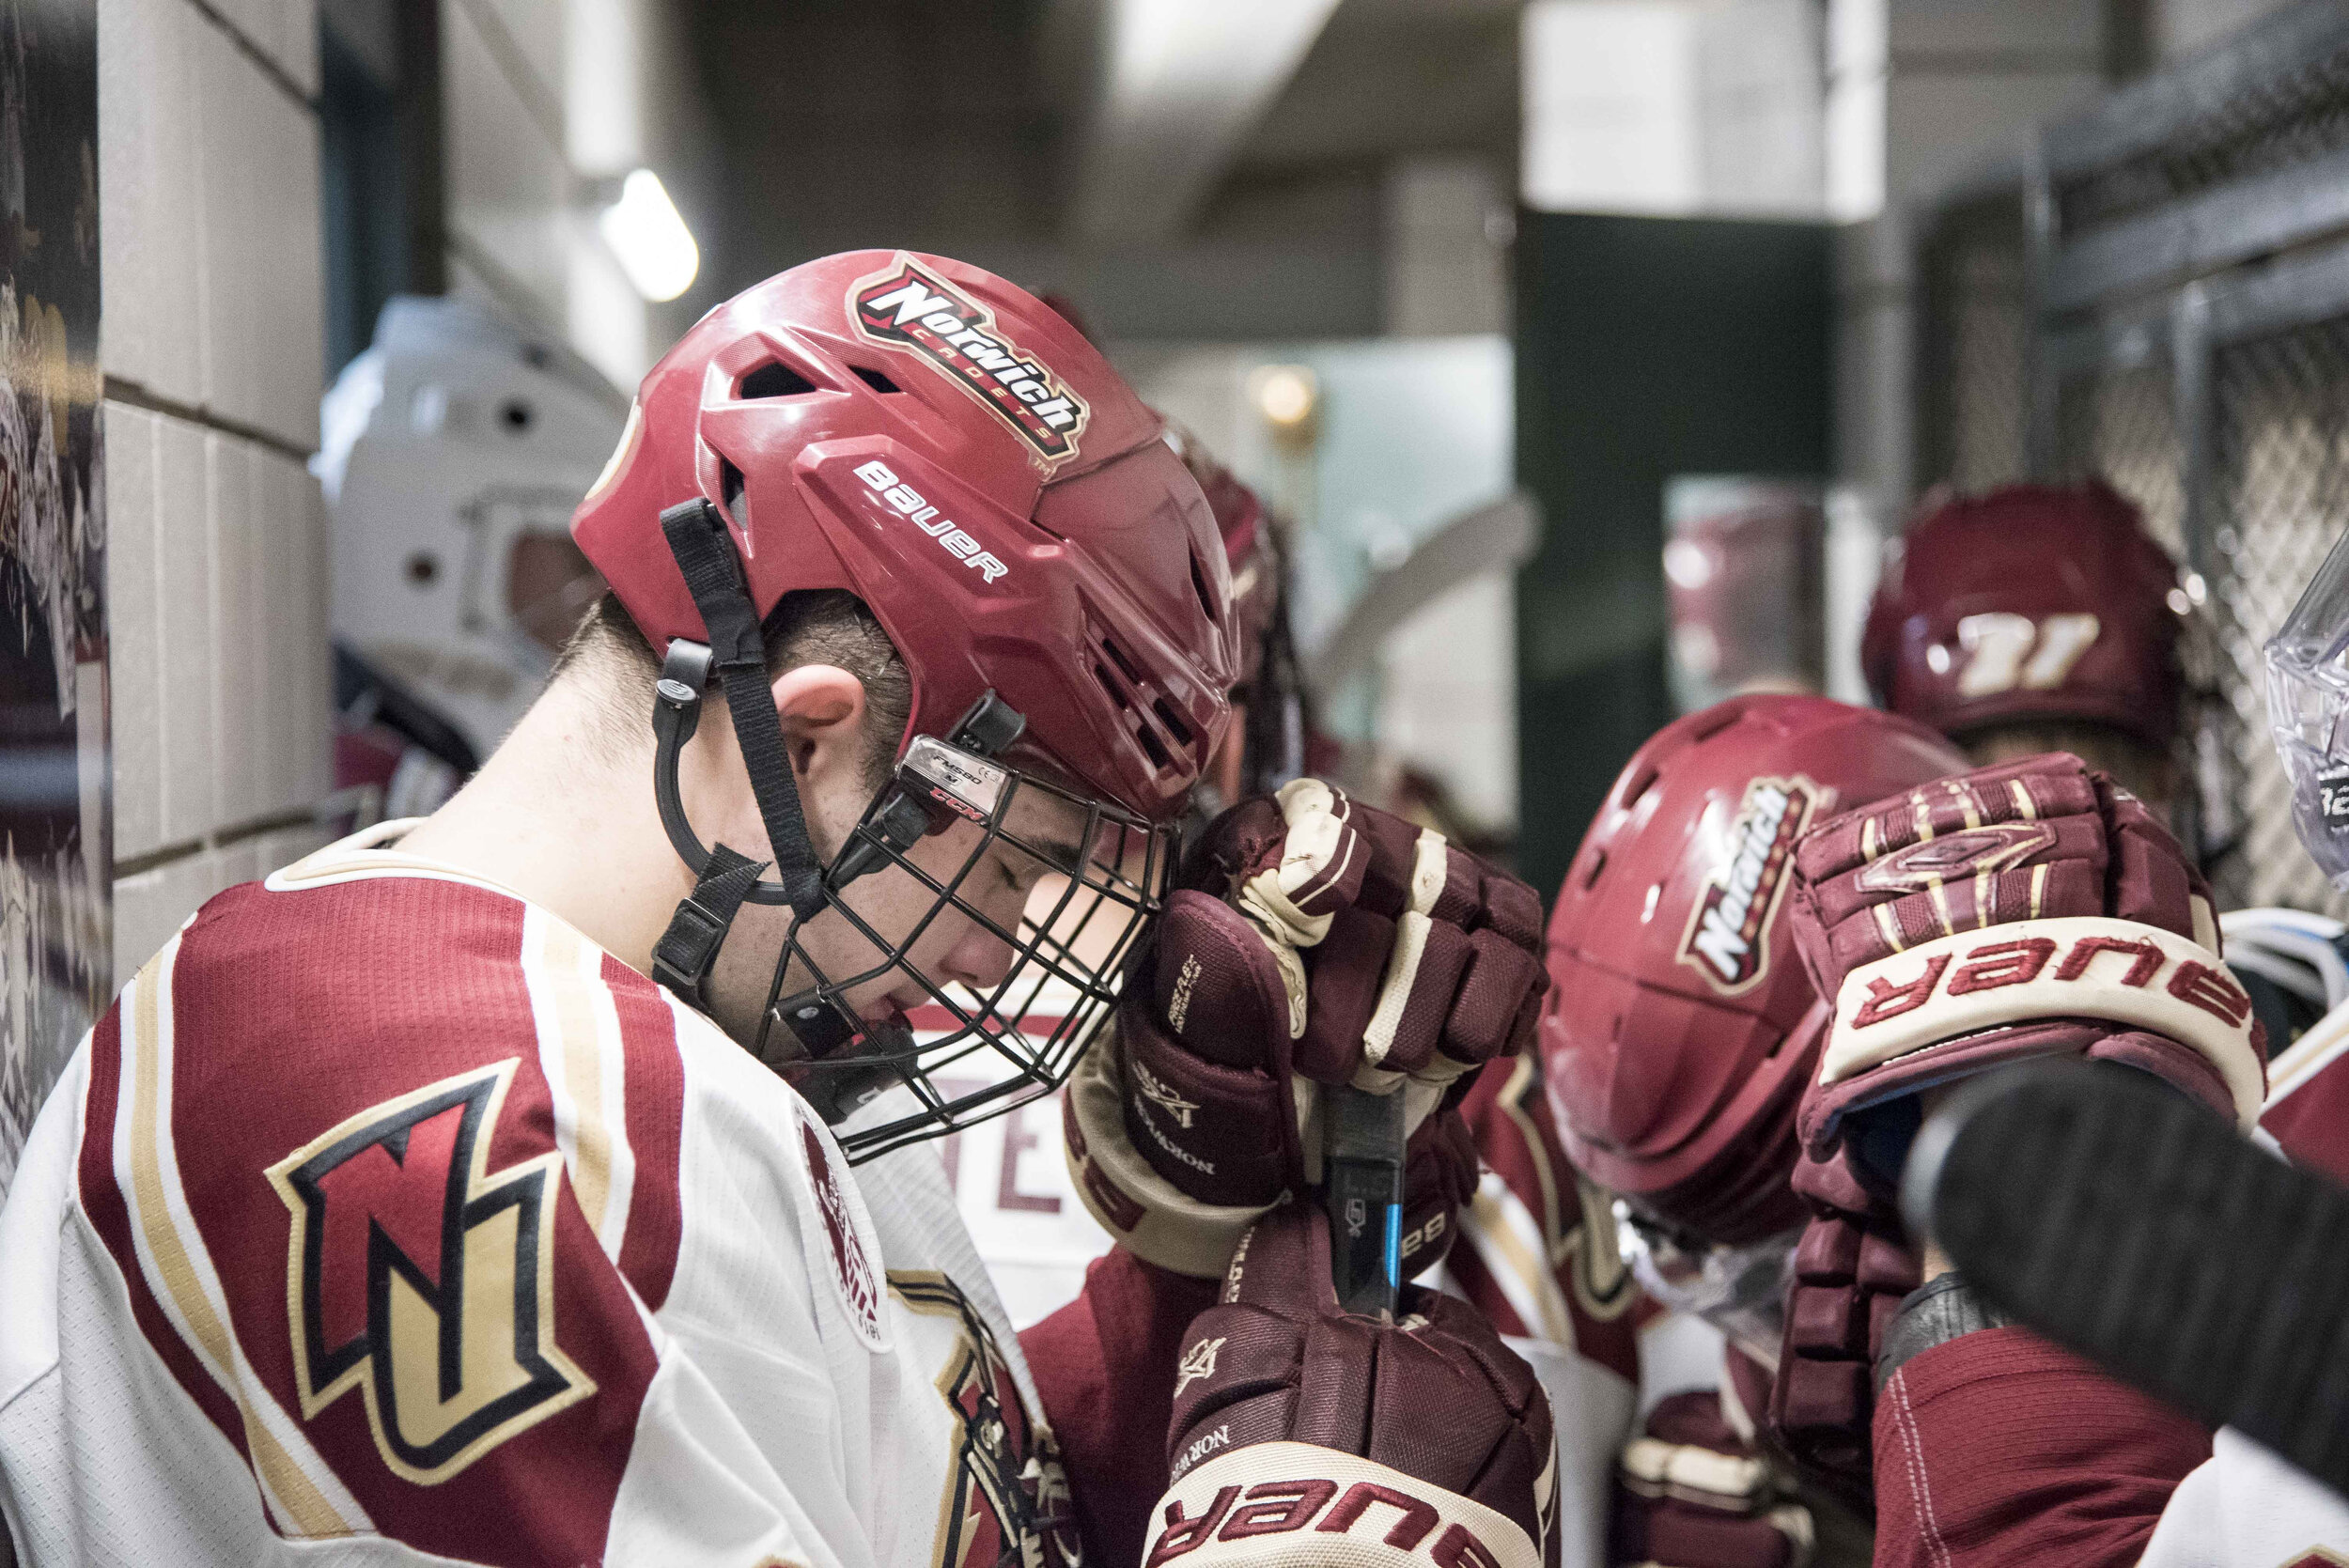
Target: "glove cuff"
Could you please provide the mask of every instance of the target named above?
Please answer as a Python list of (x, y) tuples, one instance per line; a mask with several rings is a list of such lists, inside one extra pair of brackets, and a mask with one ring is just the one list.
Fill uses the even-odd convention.
[(1875, 1366), (1875, 1385), (1879, 1391), (1907, 1360), (1939, 1344), (1981, 1329), (2008, 1326), (2012, 1319), (1979, 1296), (1959, 1275), (1944, 1274), (1909, 1294), (1888, 1328)]
[(1159, 1568), (1181, 1559), (1189, 1568), (1325, 1568), (1333, 1561), (1359, 1568), (1542, 1568), (1542, 1547), (1518, 1523), (1492, 1508), (1369, 1459), (1315, 1445), (1275, 1440), (1215, 1453), (1175, 1481), (1155, 1507), (1144, 1568)]
[(1822, 1089), (1870, 1073), (1872, 1095), (1890, 1089), (1883, 1075), (1939, 1066), (1913, 1060), (1935, 1046), (2006, 1026), (2059, 1019), (2098, 1019), (2175, 1040), (2206, 1060), (2225, 1084), (2240, 1127), (2255, 1126), (2264, 1094), (2263, 1040), (2248, 998), (2229, 976), (2218, 955), (2186, 937), (2149, 924), (2094, 915), (2017, 921), (1933, 939), (1851, 970), (1842, 980), (1818, 1079)]
[(1242, 1234), (1275, 1204), (1229, 1206), (1206, 1203), (1184, 1193), (1158, 1172), (1133, 1144), (1125, 1126), (1124, 1092), (1114, 1038), (1102, 1038), (1085, 1053), (1067, 1084), (1064, 1116), (1066, 1151), (1072, 1182), (1090, 1214), (1111, 1233), (1120, 1246), (1146, 1263), (1187, 1277), (1221, 1278)]

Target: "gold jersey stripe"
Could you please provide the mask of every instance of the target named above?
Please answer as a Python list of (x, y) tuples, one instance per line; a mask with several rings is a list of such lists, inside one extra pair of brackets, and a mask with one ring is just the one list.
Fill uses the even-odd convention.
[(181, 1236), (168, 1210), (159, 1129), (169, 1094), (161, 1078), (162, 1023), (159, 996), (169, 988), (179, 943), (175, 937), (138, 977), (132, 988), (136, 1063), (128, 1085), (132, 1095), (129, 1154), (138, 1225), (155, 1266), (157, 1286), (169, 1301), (212, 1378), (238, 1406), (251, 1460), (273, 1500), (300, 1536), (325, 1539), (360, 1533), (363, 1527), (346, 1518), (303, 1465), (277, 1437), (235, 1373), (239, 1357), (231, 1333), (203, 1288), (187, 1241)]

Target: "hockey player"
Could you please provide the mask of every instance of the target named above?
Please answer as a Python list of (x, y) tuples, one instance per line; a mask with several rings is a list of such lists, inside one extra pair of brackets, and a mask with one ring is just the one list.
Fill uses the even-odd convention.
[[(907, 1146), (1051, 1089), (1116, 1001), (1115, 964), (1156, 955), (1174, 815), (1222, 727), (1232, 670), (1227, 579), (1205, 505), (1149, 414), (1091, 349), (1032, 299), (979, 270), (917, 254), (864, 251), (797, 267), (710, 312), (646, 378), (618, 448), (573, 522), (578, 544), (613, 587), (571, 641), (548, 691), (468, 786), (430, 819), (378, 829), (208, 905), (147, 965), (77, 1054), (37, 1126), (0, 1225), (0, 1502), (32, 1561), (952, 1564), (1072, 1561), (1079, 1552), (1050, 1425), (929, 1150)], [(1292, 1204), (1238, 1232), (1224, 1297), (1192, 1324), (1179, 1389), (1178, 1465), (1157, 1470), (1154, 1558), (1284, 1560), (1284, 1536), (1309, 1528), (1358, 1562), (1533, 1566), (1541, 1556), (1550, 1427), (1532, 1378), (1470, 1311), (1415, 1297), (1393, 1324), (1337, 1314), (1320, 1218)], [(1402, 1067), (1427, 1068), (1446, 1013), (1391, 938), (1375, 960)], [(1310, 923), (1341, 879), (1301, 887), (1269, 865), (1259, 896)], [(1334, 813), (1298, 811), (1290, 825), (1349, 865), (1360, 837)], [(1317, 1070), (1346, 1079), (1377, 1056), (1356, 1032), (1318, 1035)], [(1077, 998), (1042, 1039), (1019, 1027), (1048, 980)], [(917, 1003), (948, 1009), (958, 1027), (916, 1048), (902, 1018)], [(1430, 869), (1409, 890), (1454, 913), (1465, 891)], [(1066, 887), (1050, 910), (1021, 916), (1046, 877)], [(1320, 999), (1358, 994), (1299, 963)]]
[(1864, 673), (1879, 704), (1950, 735), (1980, 764), (2051, 751), (2068, 751), (2107, 770), (2166, 819), (2177, 789), (2172, 753), (2180, 730), (2184, 687), (2178, 653), (2182, 624), (2192, 605), (2169, 553), (2149, 535), (2138, 507), (2100, 480), (2064, 486), (2016, 484), (1940, 503), (1913, 523), (1886, 566), (1866, 621), (1861, 657)]
[[(2068, 755), (2051, 754), (1978, 769), (1828, 820), (1796, 848), (1793, 928), (1807, 969), (1836, 1005), (1815, 1081), (1801, 1109), (1799, 1129), (1811, 1157), (1843, 1154), (1872, 1191), (1890, 1191), (1924, 1103), (1969, 1076), (2008, 1063), (2055, 1055), (2114, 1063), (2146, 1074), (2248, 1134), (2261, 1114), (2264, 1045), (2248, 1000), (2223, 966), (2207, 893), (2181, 848), (2134, 797)], [(2106, 1377), (2077, 1358), (1988, 1313), (1960, 1278), (1928, 1257), (1927, 1281), (1902, 1302), (1875, 1344), (1874, 1438), (1879, 1564), (2135, 1563), (2170, 1490), (2211, 1452), (2208, 1431)], [(1798, 1284), (1790, 1315), (1816, 1312)]]
[[(1859, 1349), (1808, 1344), (1809, 1326), (1787, 1324), (1783, 1309), (1796, 1243), (1821, 1195), (1797, 1191), (1796, 1107), (1817, 1062), (1827, 1014), (1794, 952), (1786, 922), (1788, 851), (1802, 831), (1835, 812), (1963, 768), (1963, 758), (1941, 737), (1905, 719), (1814, 697), (1759, 695), (1731, 699), (1670, 724), (1631, 758), (1579, 849), (1551, 913), (1547, 961), (1553, 985), (1542, 1024), (1541, 1063), (1568, 1158), (1615, 1197), (1624, 1253), (1654, 1299), (1716, 1325), (1727, 1337), (1718, 1392), (1672, 1396), (1621, 1455), (1626, 1498), (1614, 1560), (1693, 1567), (1797, 1562), (1866, 1560), (1865, 1489), (1836, 1486), (1852, 1472), (1799, 1472), (1769, 1436), (1774, 1378), (1814, 1379), (1818, 1368), (1786, 1358), (1789, 1341), (1847, 1359)], [(1867, 1292), (1849, 1265), (1830, 1280), (1857, 1299)], [(1831, 1281), (1816, 1265), (1804, 1278)]]
[[(2179, 664), (2181, 631), (2193, 606), (2167, 552), (2146, 533), (2139, 511), (2105, 484), (2016, 485), (1940, 505), (1913, 525), (1879, 584), (1867, 624), (1862, 662), (1880, 703), (1953, 736), (1981, 764), (2060, 749), (2110, 773), (2171, 826), (2184, 688)], [(2301, 1045), (2320, 1017), (2349, 995), (2339, 922), (2292, 909), (2231, 909), (2223, 918), (2233, 970), (2265, 1025), (2278, 1069), (2264, 1126), (2298, 1160), (2349, 1180), (2349, 1014)]]
[[(1935, 941), (1910, 888), (1863, 892), (1852, 875), (1854, 834), (1831, 831), (1798, 854), (1798, 882), (1810, 884), (1806, 955), (1842, 981), (1842, 1073), (1805, 1119), (1829, 1137), (1836, 1115), (2000, 1060), (2051, 1050), (2108, 1055), (2143, 1068), (2247, 1133), (2260, 1113), (2263, 1082), (2248, 1003), (2184, 937), (2206, 932), (2192, 875), (2167, 836), (2147, 831), (2124, 799), (2044, 759), (1957, 781), (1969, 800), (2027, 799), (2040, 809), (2028, 820), (1997, 809), (1955, 838), (2008, 841), (1989, 883), (2010, 893), (1995, 910), (1959, 892), (1966, 866), (1946, 839), (1930, 857), (1959, 914), (1981, 911), (1991, 929)], [(2166, 1568), (2310, 1568), (2349, 1555), (2349, 1508), (2340, 1496), (2229, 1427), (2216, 1434), (1999, 1321), (1953, 1271), (1933, 1280), (1905, 1310), (1878, 1375), (1889, 1377), (1875, 1432), (1880, 1493), (1909, 1528), (1899, 1561), (1949, 1567), (2052, 1559)], [(2337, 888), (2349, 883), (2349, 816), (2341, 810), (2341, 716), (2349, 706), (2349, 541), (2332, 551), (2267, 650), (2268, 706), (2302, 844)], [(2242, 1315), (2180, 1305), (2170, 1354), (2239, 1365), (2252, 1329)], [(2038, 942), (2065, 946), (2063, 956), (2002, 987), (1960, 991), (1963, 977), (1996, 972)], [(1879, 864), (1917, 859), (1893, 814), (1875, 813)], [(2083, 941), (2146, 957), (2073, 969)], [(1921, 1048), (1889, 1059), (1862, 1032), (1881, 1028)], [(2009, 955), (1986, 971), (1969, 945), (1995, 937)], [(1891, 955), (1870, 937), (1888, 929), (1922, 939)], [(2022, 904), (2015, 880), (2044, 877), (2049, 896)], [(1914, 995), (1916, 1003), (1892, 1018), (1875, 998)], [(1919, 826), (1949, 820), (1936, 803), (1917, 811)]]

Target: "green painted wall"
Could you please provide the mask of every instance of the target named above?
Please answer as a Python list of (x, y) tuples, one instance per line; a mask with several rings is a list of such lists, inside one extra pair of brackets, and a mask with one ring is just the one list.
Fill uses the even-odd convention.
[(1544, 541), (1518, 579), (1518, 633), (1521, 784), (1518, 868), (1547, 897), (1554, 893), (1588, 824), (1624, 762), (1672, 713), (1664, 675), (1663, 487), (1674, 474), (1744, 474), (1819, 478), (1830, 472), (1831, 232), (1825, 225), (1523, 213), (1517, 244), (1516, 467), (1545, 510)]

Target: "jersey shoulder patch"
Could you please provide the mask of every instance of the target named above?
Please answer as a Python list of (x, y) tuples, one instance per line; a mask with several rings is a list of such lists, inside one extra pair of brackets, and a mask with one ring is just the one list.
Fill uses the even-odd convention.
[(494, 1563), (599, 1560), (642, 1400), (660, 1359), (650, 1322), (674, 1271), (681, 1224), (677, 1168), (683, 1083), (669, 1011), (656, 991), (559, 921), (496, 891), (449, 879), (379, 877), (309, 887), (249, 884), (213, 901), (138, 974), (94, 1035), (79, 1181), (82, 1204), (126, 1281), (146, 1343), (251, 1466), (272, 1528), (294, 1540), (375, 1531), (447, 1557)]

